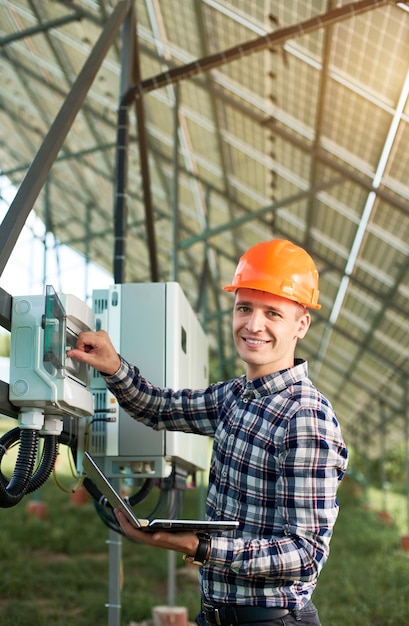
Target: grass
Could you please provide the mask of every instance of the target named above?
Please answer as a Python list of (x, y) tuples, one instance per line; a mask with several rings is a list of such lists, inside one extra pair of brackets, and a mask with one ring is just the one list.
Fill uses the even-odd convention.
[(331, 545), (331, 554), (327, 564), (322, 573), (313, 599), (319, 609), (321, 619), (323, 626), (391, 626), (407, 624), (409, 604), (409, 556), (400, 546), (400, 531), (393, 520), (384, 520), (372, 506), (363, 506), (349, 493), (346, 485), (340, 489), (341, 509)]
[[(99, 518), (91, 502), (75, 507), (69, 493), (65, 493), (50, 479), (40, 491), (23, 499), (18, 505), (9, 509), (0, 509), (1, 540), (0, 545), (0, 560), (2, 567), (0, 594), (0, 622), (2, 626), (67, 626), (74, 618), (76, 626), (104, 626), (109, 622), (106, 604), (108, 597), (108, 529)], [(323, 626), (392, 626), (406, 624), (409, 607), (409, 555), (400, 548), (400, 529), (393, 523), (382, 521), (375, 511), (363, 506), (355, 499), (347, 483), (340, 491), (341, 511), (332, 542), (331, 556), (321, 575), (314, 597)], [(152, 607), (167, 603), (167, 579), (168, 553), (122, 539), (121, 626), (151, 618)], [(199, 603), (195, 569), (184, 566), (181, 555), (176, 555), (176, 604), (187, 608), (190, 620), (194, 620)], [(68, 472), (67, 449), (62, 445), (59, 466), (59, 480), (67, 489), (73, 488), (75, 482)], [(184, 516), (196, 518), (198, 509), (198, 489), (186, 491)], [(27, 508), (38, 499), (47, 504), (47, 517), (43, 520), (30, 514)], [(11, 451), (3, 461), (5, 468), (13, 462)], [(8, 420), (7, 428), (13, 427)]]
[(364, 500), (377, 511), (386, 510), (391, 516), (400, 534), (406, 534), (409, 532), (408, 519), (408, 508), (406, 499), (401, 494), (397, 494), (390, 490), (383, 492), (381, 490), (369, 487), (366, 494), (364, 494)]

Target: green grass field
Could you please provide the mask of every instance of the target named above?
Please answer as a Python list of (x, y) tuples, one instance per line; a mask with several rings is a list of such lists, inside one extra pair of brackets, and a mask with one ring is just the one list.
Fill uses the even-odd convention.
[[(35, 494), (26, 497), (15, 507), (0, 510), (2, 540), (0, 544), (0, 561), (2, 566), (0, 594), (0, 626), (65, 626), (73, 623), (77, 626), (103, 626), (109, 623), (106, 605), (108, 597), (108, 530), (98, 516), (91, 501), (79, 507), (74, 505), (69, 491), (76, 483), (68, 471), (68, 448), (61, 446), (58, 475), (59, 483), (67, 489), (68, 494), (51, 479)], [(364, 507), (351, 494), (347, 483), (340, 491), (341, 511), (333, 539), (330, 559), (321, 576), (314, 598), (324, 626), (405, 626), (409, 621), (409, 555), (400, 548), (400, 529), (396, 524), (383, 521), (374, 510)], [(150, 619), (153, 607), (167, 603), (167, 579), (168, 553), (122, 539), (121, 605), (121, 626)], [(176, 558), (176, 605), (188, 607), (189, 619), (193, 621), (199, 605), (199, 597), (194, 569), (186, 567), (179, 553)], [(198, 517), (198, 488), (186, 491), (184, 517)], [(30, 514), (28, 508), (39, 499), (47, 505), (47, 517), (43, 520)], [(13, 465), (12, 450), (4, 460), (2, 470), (7, 476), (7, 464)], [(6, 421), (7, 429), (14, 426), (14, 422)], [(405, 507), (402, 498), (400, 510)]]

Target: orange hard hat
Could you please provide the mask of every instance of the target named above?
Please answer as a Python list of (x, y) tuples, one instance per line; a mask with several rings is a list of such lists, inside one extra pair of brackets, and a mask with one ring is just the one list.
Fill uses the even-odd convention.
[(240, 288), (248, 288), (268, 292), (297, 302), (313, 309), (318, 309), (322, 307), (318, 303), (319, 292), (318, 287), (318, 271), (310, 255), (302, 248), (286, 240), (276, 239), (257, 244), (244, 253), (238, 263), (231, 285), (223, 287), (224, 291), (233, 292)]

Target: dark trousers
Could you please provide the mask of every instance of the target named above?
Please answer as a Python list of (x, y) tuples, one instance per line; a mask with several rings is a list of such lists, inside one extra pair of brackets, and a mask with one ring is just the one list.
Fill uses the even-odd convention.
[[(267, 621), (259, 622), (254, 622), (238, 625), (241, 626), (321, 626), (317, 609), (310, 601), (307, 606), (300, 610), (295, 610), (283, 617), (281, 617)], [(200, 613), (196, 618), (196, 623), (200, 626), (209, 626), (202, 613)], [(236, 626), (234, 625), (224, 624), (221, 626)]]

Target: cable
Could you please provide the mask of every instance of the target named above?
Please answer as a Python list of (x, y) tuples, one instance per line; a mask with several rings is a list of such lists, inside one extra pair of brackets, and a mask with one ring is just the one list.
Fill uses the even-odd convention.
[[(183, 505), (183, 498), (186, 487), (186, 481), (187, 473), (177, 467), (173, 467), (172, 472), (170, 476), (161, 480), (159, 484), (160, 491), (158, 500), (155, 506), (148, 514), (143, 516), (151, 519), (158, 518), (167, 518), (174, 519), (180, 516)], [(92, 496), (94, 500), (94, 506), (100, 518), (110, 529), (115, 531), (133, 542), (138, 543), (138, 542), (124, 534), (116, 518), (112, 508), (105, 498), (90, 479), (85, 478), (84, 485)], [(155, 479), (147, 479), (152, 483), (156, 483)], [(131, 498), (126, 498), (132, 507)], [(140, 495), (145, 485), (139, 491), (137, 495)], [(153, 488), (150, 484), (149, 492)]]
[[(46, 482), (54, 466), (57, 454), (58, 444), (58, 437), (50, 434), (45, 437), (41, 459), (37, 470), (33, 474), (37, 453), (39, 437), (39, 432), (35, 430), (16, 427), (1, 437), (0, 442), (0, 507), (7, 508), (14, 506), (27, 494), (36, 490)], [(12, 477), (9, 481), (1, 471), (1, 462), (7, 450), (15, 445), (20, 440), (20, 446)]]

